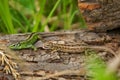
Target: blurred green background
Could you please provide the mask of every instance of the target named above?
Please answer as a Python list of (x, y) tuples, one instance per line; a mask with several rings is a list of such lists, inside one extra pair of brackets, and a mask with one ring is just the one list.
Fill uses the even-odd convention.
[(62, 30), (70, 30), (82, 28), (86, 27), (85, 21), (83, 19), (79, 9), (77, 5), (77, 0), (0, 0), (0, 32), (6, 34), (24, 33), (29, 32), (46, 32)]

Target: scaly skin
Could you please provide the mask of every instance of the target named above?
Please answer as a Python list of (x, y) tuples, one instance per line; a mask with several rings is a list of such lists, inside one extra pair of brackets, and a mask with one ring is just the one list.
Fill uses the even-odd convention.
[(25, 40), (14, 44), (12, 44), (8, 47), (11, 49), (17, 50), (30, 48), (34, 50), (38, 50), (37, 49), (34, 45), (40, 38), (38, 35), (38, 33), (33, 33), (29, 36), (30, 37)]
[(105, 51), (109, 52), (115, 56), (116, 56), (116, 53), (112, 50), (109, 48), (102, 46), (86, 45), (72, 45), (60, 44), (51, 42), (48, 42), (44, 43), (43, 49), (44, 48), (45, 49), (49, 49), (53, 51), (53, 52), (56, 51), (66, 52), (71, 53), (79, 53), (83, 52), (87, 49), (99, 50), (102, 51), (100, 50)]

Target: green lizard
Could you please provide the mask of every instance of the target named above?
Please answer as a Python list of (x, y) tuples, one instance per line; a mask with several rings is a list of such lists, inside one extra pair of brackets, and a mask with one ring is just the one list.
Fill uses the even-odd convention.
[(41, 39), (38, 35), (38, 33), (32, 33), (26, 40), (13, 44), (10, 45), (9, 48), (16, 50), (24, 49), (31, 48), (34, 50), (38, 50), (37, 49), (34, 45), (39, 39)]
[(13, 44), (12, 44), (8, 47), (11, 49), (17, 50), (30, 48), (34, 50), (38, 50), (37, 49), (34, 45), (38, 40), (42, 40), (42, 38), (49, 36), (60, 35), (65, 35), (63, 33), (61, 34), (60, 33), (58, 34), (54, 33), (56, 34), (52, 34), (48, 35), (50, 34), (46, 35), (40, 34), (43, 35), (39, 37), (39, 33), (32, 33), (26, 40)]

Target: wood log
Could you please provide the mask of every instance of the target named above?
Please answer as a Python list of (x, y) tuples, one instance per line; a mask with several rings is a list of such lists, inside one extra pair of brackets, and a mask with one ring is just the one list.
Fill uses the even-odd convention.
[[(41, 46), (45, 43), (40, 40), (36, 42), (35, 46), (39, 48), (37, 49), (39, 50), (35, 51), (31, 49), (16, 50), (8, 51), (9, 50), (8, 46), (11, 44), (21, 41), (25, 40), (28, 35), (30, 35), (30, 33), (26, 34), (18, 34), (8, 35), (0, 37), (0, 49), (6, 52), (6, 54), (7, 54), (13, 58), (12, 60), (18, 64), (18, 68), (17, 70), (20, 74), (21, 77), (20, 80), (35, 80), (53, 79), (62, 79), (60, 78), (67, 80), (72, 78), (78, 80), (82, 79), (85, 74), (84, 66), (85, 54), (83, 53), (78, 53), (74, 54), (70, 53), (58, 52), (57, 51), (51, 54), (51, 52), (47, 50), (42, 49)], [(119, 50), (120, 37), (120, 33), (108, 32), (110, 33), (98, 33), (92, 32), (85, 30), (80, 30), (78, 31), (59, 32), (57, 32), (39, 33), (39, 35), (43, 37), (43, 41), (63, 41), (66, 43), (73, 44), (77, 42), (78, 43), (82, 42), (80, 41), (87, 43), (88, 45), (92, 45), (105, 46), (110, 48), (116, 52)], [(8, 75), (2, 72), (1, 73), (2, 78), (9, 78), (7, 79), (9, 80), (13, 79), (12, 75)], [(55, 72), (67, 73), (61, 76), (54, 77), (54, 75), (58, 74)], [(72, 74), (69, 70), (73, 70), (73, 72)], [(108, 59), (107, 60), (112, 59), (107, 57), (107, 58), (104, 59)], [(51, 78), (51, 74), (53, 74), (52, 76)], [(4, 46), (4, 47), (2, 46), (3, 44)], [(109, 52), (108, 55), (110, 55)], [(69, 72), (71, 74), (68, 74)], [(79, 70), (80, 72), (77, 71)], [(105, 57), (105, 55), (103, 56)], [(63, 72), (61, 72), (62, 70)], [(65, 72), (63, 71), (67, 71)], [(47, 79), (46, 77), (47, 75)], [(99, 52), (98, 53), (99, 55)], [(74, 72), (75, 71), (77, 72)], [(79, 73), (81, 74), (78, 74)], [(78, 76), (75, 76), (76, 75)], [(68, 73), (67, 72), (68, 71)]]

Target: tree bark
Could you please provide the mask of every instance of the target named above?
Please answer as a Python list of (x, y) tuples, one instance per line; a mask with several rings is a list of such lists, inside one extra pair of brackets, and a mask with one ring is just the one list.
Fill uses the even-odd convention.
[(84, 18), (87, 23), (87, 27), (88, 26), (90, 30), (93, 30), (97, 32), (106, 32), (106, 31), (118, 28), (120, 28), (120, 14), (119, 16), (120, 12), (120, 8), (119, 4), (120, 6), (120, 1), (118, 0), (88, 0), (84, 1), (78, 0), (78, 7), (80, 8), (80, 12), (81, 11)]

